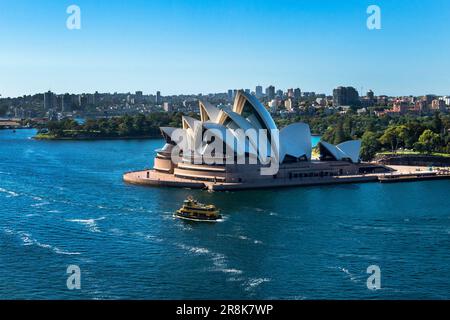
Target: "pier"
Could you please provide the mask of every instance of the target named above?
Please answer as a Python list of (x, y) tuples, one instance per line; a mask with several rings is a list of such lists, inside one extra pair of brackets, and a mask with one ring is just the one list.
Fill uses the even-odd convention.
[(450, 179), (450, 173), (447, 171), (438, 171), (436, 172), (424, 172), (420, 173), (400, 174), (394, 174), (379, 176), (378, 179), (381, 183), (388, 183), (409, 182), (429, 180), (439, 180)]

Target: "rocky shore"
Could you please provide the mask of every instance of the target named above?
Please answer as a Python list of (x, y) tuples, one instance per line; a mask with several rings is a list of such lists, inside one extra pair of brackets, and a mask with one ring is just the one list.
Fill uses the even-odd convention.
[(385, 165), (392, 165), (415, 166), (428, 166), (445, 167), (450, 166), (450, 157), (439, 156), (433, 155), (415, 155), (393, 154), (387, 155), (379, 155), (374, 159), (377, 163)]

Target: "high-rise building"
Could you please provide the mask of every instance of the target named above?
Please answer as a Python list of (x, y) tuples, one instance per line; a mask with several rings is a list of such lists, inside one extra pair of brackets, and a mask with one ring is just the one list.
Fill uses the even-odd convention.
[(289, 112), (293, 112), (294, 110), (295, 102), (294, 104), (293, 98), (287, 98), (289, 99), (285, 100), (284, 105), (287, 111), (288, 110)]
[(415, 109), (423, 113), (428, 113), (429, 111), (428, 105), (427, 104), (425, 100), (418, 100), (420, 101), (416, 101), (415, 105)]
[(162, 100), (161, 93), (162, 92), (158, 91), (156, 93), (156, 98), (155, 102), (157, 105), (161, 105), (162, 104)]
[(56, 94), (54, 95), (55, 99), (54, 97), (55, 105), (55, 109), (59, 111), (62, 110), (62, 97), (64, 96), (60, 95), (56, 95)]
[(86, 94), (87, 102), (88, 105), (94, 105), (94, 94)]
[(446, 105), (444, 100), (438, 99), (436, 99), (432, 101), (432, 110), (438, 110), (442, 112), (445, 112), (446, 110)]
[(424, 98), (424, 99), (428, 105), (431, 105), (433, 100), (437, 98), (436, 97), (435, 95), (427, 94), (429, 95), (425, 95)]
[(333, 104), (336, 106), (352, 106), (359, 105), (360, 101), (359, 100), (359, 95), (356, 89), (352, 87), (343, 87), (341, 86), (333, 90)]
[(316, 96), (315, 92), (304, 92), (302, 93), (303, 97), (308, 98), (314, 98)]
[(44, 109), (47, 110), (52, 109), (54, 106), (54, 96), (53, 92), (49, 91), (45, 93), (44, 94)]
[(272, 100), (268, 102), (268, 106), (269, 110), (271, 113), (275, 113), (277, 110), (278, 105), (278, 101), (276, 99), (272, 99)]
[(283, 98), (284, 95), (283, 90), (277, 90), (276, 92), (276, 96), (280, 98)]
[(361, 102), (361, 106), (365, 108), (373, 106), (375, 103), (375, 99), (374, 92), (371, 90), (369, 90), (366, 94), (366, 96), (365, 97), (361, 97), (360, 102)]
[(267, 97), (269, 100), (273, 100), (275, 97), (275, 87), (271, 85), (272, 86), (267, 87), (265, 91), (265, 93)]
[(444, 97), (444, 100), (447, 106), (450, 106), (450, 97), (449, 96), (445, 96), (447, 97)]
[(89, 103), (88, 98), (88, 96), (84, 94), (80, 94), (78, 97), (78, 105), (80, 109), (81, 109), (85, 108), (88, 104)]
[(263, 95), (263, 87), (258, 85), (259, 86), (256, 86), (255, 90), (255, 94), (257, 98), (261, 98)]
[(301, 97), (301, 90), (300, 88), (296, 88), (295, 90), (294, 88), (294, 99), (299, 100)]
[(98, 91), (95, 91), (94, 96), (93, 94), (93, 99), (94, 101), (93, 100), (94, 105), (97, 105), (100, 101), (100, 95)]
[(135, 103), (142, 103), (143, 101), (143, 92), (141, 91), (136, 91), (135, 94)]
[(70, 94), (69, 93), (65, 93), (62, 98), (62, 109), (61, 107), (62, 112), (71, 112), (72, 110), (72, 98)]
[(293, 98), (294, 96), (294, 90), (293, 88), (289, 88), (287, 91), (287, 97), (289, 98)]
[(134, 96), (133, 96), (130, 94), (128, 94), (126, 98), (127, 104), (133, 104), (135, 103), (135, 99)]
[(233, 90), (231, 89), (229, 89), (227, 93), (227, 97), (229, 101), (229, 102), (233, 101)]
[(409, 108), (409, 104), (407, 101), (401, 100), (400, 101), (396, 101), (393, 106), (393, 112), (400, 113), (400, 114), (404, 114), (408, 112)]
[(164, 102), (163, 109), (167, 112), (172, 112), (173, 110), (173, 109), (170, 103), (168, 102)]

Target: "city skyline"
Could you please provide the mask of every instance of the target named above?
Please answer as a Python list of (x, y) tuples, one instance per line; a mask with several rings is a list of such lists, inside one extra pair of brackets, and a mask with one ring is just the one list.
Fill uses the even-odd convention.
[[(334, 91), (338, 88), (342, 87), (346, 88), (350, 87), (356, 90), (360, 97), (364, 97), (370, 92), (376, 96), (397, 97), (422, 97), (426, 96), (449, 97), (450, 94), (436, 94), (433, 92), (424, 92), (417, 94), (407, 94), (401, 95), (397, 94), (389, 95), (371, 88), (357, 88), (353, 86), (344, 84), (336, 85), (326, 92), (318, 91), (313, 89), (310, 91), (294, 86), (290, 86), (282, 88), (270, 84), (266, 86), (260, 84), (249, 88), (230, 88), (213, 92), (202, 92), (201, 90), (197, 92), (185, 92), (165, 93), (158, 89), (152, 90), (135, 89), (128, 91), (100, 91), (92, 88), (90, 91), (76, 92), (68, 90), (69, 91), (55, 91), (50, 88), (44, 91), (25, 94), (20, 94), (16, 96), (8, 96), (0, 94), (0, 99), (16, 99), (28, 96), (44, 95), (49, 92), (56, 96), (73, 95), (78, 96), (99, 94), (106, 95), (129, 95), (134, 96), (138, 93), (147, 97), (151, 96), (155, 97), (159, 96), (162, 97), (191, 96), (226, 95), (231, 91), (234, 93), (240, 90), (248, 92), (259, 97), (268, 97), (267, 91), (271, 86), (275, 90), (273, 94), (275, 97), (279, 96), (278, 93), (282, 92), (285, 96), (289, 95), (290, 91), (300, 90), (300, 94), (303, 96), (305, 94), (324, 95), (327, 97), (332, 97)], [(263, 89), (259, 95), (258, 90), (259, 86)]]
[[(146, 93), (160, 91), (164, 95), (224, 92), (231, 88), (250, 88), (254, 91), (256, 85), (272, 84), (277, 88), (301, 87), (303, 91), (323, 92), (329, 95), (333, 89), (341, 84), (353, 86), (362, 94), (371, 89), (378, 93), (393, 96), (422, 95), (429, 94), (450, 95), (450, 62), (446, 57), (450, 55), (449, 31), (445, 24), (450, 16), (450, 2), (437, 0), (430, 3), (415, 1), (390, 3), (386, 1), (284, 1), (249, 1), (242, 3), (235, 1), (205, 1), (200, 4), (193, 1), (136, 1), (131, 5), (124, 5), (117, 1), (75, 1), (81, 9), (82, 30), (70, 30), (66, 29), (67, 7), (73, 3), (63, 1), (57, 4), (24, 0), (20, 2), (4, 1), (0, 4), (0, 29), (9, 31), (0, 33), (0, 92), (2, 98), (47, 92), (134, 92), (141, 89)], [(375, 4), (381, 8), (382, 30), (370, 30), (366, 28), (367, 6)]]

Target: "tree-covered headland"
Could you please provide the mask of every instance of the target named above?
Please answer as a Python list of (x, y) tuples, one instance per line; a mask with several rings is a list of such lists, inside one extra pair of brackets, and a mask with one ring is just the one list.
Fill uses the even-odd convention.
[[(409, 115), (388, 115), (378, 116), (374, 114), (360, 114), (350, 111), (345, 114), (338, 113), (330, 115), (324, 114), (302, 115), (286, 117), (274, 116), (279, 128), (295, 122), (304, 122), (310, 125), (312, 133), (321, 135), (323, 140), (335, 144), (354, 139), (362, 139), (362, 144), (361, 156), (364, 161), (370, 160), (378, 153), (386, 152), (391, 153), (412, 153), (435, 154), (443, 155), (450, 154), (450, 115), (437, 112), (432, 115), (425, 116)], [(59, 121), (51, 121), (40, 128), (37, 138), (57, 139), (98, 138), (160, 137), (160, 127), (165, 126), (181, 127), (181, 113), (154, 112), (147, 115), (126, 116), (110, 118), (90, 119), (80, 123), (72, 119), (66, 119)], [(195, 113), (189, 115), (195, 117)]]
[(353, 112), (349, 112), (345, 114), (339, 114), (316, 116), (300, 116), (289, 119), (277, 119), (277, 123), (281, 127), (290, 123), (301, 121), (309, 124), (313, 133), (322, 135), (322, 140), (335, 144), (354, 139), (362, 139), (361, 158), (366, 161), (370, 160), (378, 153), (383, 152), (387, 153), (410, 154), (418, 153), (443, 155), (450, 154), (450, 116), (438, 112), (428, 116), (406, 115), (388, 115), (378, 116), (374, 114), (359, 115)]
[(141, 114), (133, 116), (127, 115), (120, 117), (93, 119), (89, 119), (82, 123), (70, 118), (64, 119), (60, 121), (50, 121), (46, 124), (38, 127), (39, 130), (36, 138), (41, 139), (90, 139), (113, 138), (129, 138), (152, 137), (156, 138), (161, 136), (159, 128), (163, 126), (171, 126), (180, 127), (182, 114), (177, 113), (156, 112), (146, 115)]

